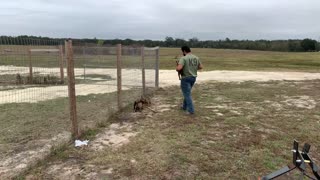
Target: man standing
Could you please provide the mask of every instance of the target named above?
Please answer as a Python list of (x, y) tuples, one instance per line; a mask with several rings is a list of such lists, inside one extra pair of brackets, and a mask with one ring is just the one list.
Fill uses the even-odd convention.
[(184, 98), (182, 109), (191, 115), (194, 114), (194, 106), (192, 101), (191, 92), (193, 86), (196, 81), (197, 75), (197, 71), (203, 69), (203, 67), (198, 57), (194, 55), (191, 53), (191, 49), (187, 46), (183, 46), (181, 49), (182, 51), (184, 56), (180, 59), (176, 68), (177, 72), (181, 72), (181, 88)]

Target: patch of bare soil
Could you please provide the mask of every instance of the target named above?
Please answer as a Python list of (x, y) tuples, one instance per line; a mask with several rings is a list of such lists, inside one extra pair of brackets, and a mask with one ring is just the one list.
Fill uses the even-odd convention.
[(137, 132), (132, 132), (132, 125), (129, 123), (123, 123), (122, 125), (115, 123), (110, 125), (108, 130), (107, 130), (101, 134), (98, 135), (95, 140), (90, 143), (89, 146), (91, 150), (100, 151), (104, 149), (104, 148), (108, 146), (115, 147), (113, 148), (119, 147), (130, 142), (129, 138), (137, 135)]
[(286, 99), (284, 102), (285, 104), (289, 106), (293, 106), (299, 108), (307, 109), (311, 110), (309, 109), (313, 109), (315, 108), (317, 104), (315, 100), (308, 96), (296, 96), (292, 97), (285, 97)]
[(37, 143), (38, 148), (30, 149), (22, 152), (13, 156), (7, 157), (6, 156), (1, 159), (0, 160), (0, 179), (10, 179), (18, 174), (19, 174), (25, 171), (30, 167), (36, 165), (38, 161), (40, 161), (46, 158), (50, 154), (53, 147), (58, 147), (61, 145), (66, 143), (71, 140), (71, 135), (69, 132), (65, 132), (60, 134), (53, 138), (48, 140), (39, 140)]
[[(70, 179), (100, 179), (103, 177), (108, 177), (109, 174), (112, 174), (113, 170), (112, 168), (100, 167), (94, 166), (84, 160), (87, 157), (70, 157), (65, 160), (54, 162), (50, 164), (46, 167), (44, 172), (41, 176), (41, 178), (50, 179), (57, 179), (61, 180)], [(84, 151), (83, 154), (89, 154), (104, 151), (108, 148), (116, 149), (130, 142), (130, 138), (132, 138), (139, 133), (133, 131), (131, 122), (125, 122), (123, 123), (114, 123), (109, 126), (105, 131), (97, 135), (94, 140), (90, 141), (89, 142), (87, 147), (81, 147), (78, 151)], [(141, 113), (130, 113), (121, 116), (125, 116), (128, 118), (137, 118), (141, 117)], [(28, 175), (26, 179), (35, 179), (40, 178), (33, 175)]]

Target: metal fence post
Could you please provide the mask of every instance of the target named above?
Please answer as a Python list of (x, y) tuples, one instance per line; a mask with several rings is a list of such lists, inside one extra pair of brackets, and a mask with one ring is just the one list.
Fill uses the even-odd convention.
[(122, 89), (122, 60), (121, 62), (122, 56), (122, 46), (123, 45), (119, 44), (117, 46), (117, 98), (118, 106), (118, 110), (122, 109), (122, 91), (121, 93)]
[(159, 88), (159, 48), (160, 50), (159, 46), (156, 50), (156, 55), (155, 70), (155, 87), (158, 88)]
[(77, 138), (79, 137), (79, 131), (77, 119), (76, 100), (75, 84), (74, 65), (73, 53), (72, 42), (70, 39), (67, 44), (67, 52), (68, 68), (67, 66), (68, 74), (68, 84), (69, 100), (70, 114), (70, 118), (72, 125), (72, 132), (74, 137)]
[(144, 46), (142, 46), (141, 49), (141, 61), (142, 59), (141, 63), (142, 67), (141, 65), (142, 73), (142, 89), (143, 87), (142, 92), (143, 96), (147, 95), (146, 94), (146, 88), (145, 73), (145, 61), (144, 50)]

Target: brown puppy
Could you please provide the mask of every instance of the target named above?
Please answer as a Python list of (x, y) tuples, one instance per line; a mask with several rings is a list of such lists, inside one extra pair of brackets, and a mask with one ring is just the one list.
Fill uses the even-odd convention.
[(137, 112), (141, 112), (143, 109), (145, 104), (146, 105), (150, 105), (151, 103), (150, 99), (146, 97), (142, 96), (141, 97), (141, 98), (135, 101), (134, 104), (134, 111)]

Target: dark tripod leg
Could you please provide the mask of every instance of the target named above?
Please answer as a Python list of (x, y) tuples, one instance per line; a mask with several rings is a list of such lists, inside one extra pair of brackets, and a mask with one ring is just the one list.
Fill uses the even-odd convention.
[(305, 160), (309, 161), (309, 165), (312, 169), (312, 171), (315, 177), (319, 180), (320, 180), (319, 170), (318, 166), (314, 163), (309, 155), (308, 155), (311, 145), (310, 145), (307, 143), (306, 142), (303, 148), (302, 155)]
[(287, 166), (283, 168), (268, 175), (262, 178), (262, 180), (271, 180), (283, 175), (295, 169), (296, 167), (291, 168), (288, 166)]
[(314, 175), (317, 179), (314, 180), (320, 180), (319, 169), (317, 165), (315, 164), (314, 163), (309, 156), (308, 153), (310, 149), (310, 145), (309, 144), (305, 144), (302, 152), (300, 152), (298, 148), (299, 146), (298, 142), (295, 140), (294, 139), (293, 150), (293, 167), (285, 167), (264, 177), (263, 176), (262, 180), (267, 180), (276, 178), (282, 175), (291, 171), (296, 168), (298, 168), (302, 174), (301, 175), (300, 179), (303, 179), (304, 176), (306, 176), (311, 179), (315, 179), (307, 174), (306, 173), (306, 164), (309, 164), (312, 169)]
[(313, 162), (311, 158), (307, 153), (303, 152), (302, 155), (303, 156), (305, 160), (309, 161), (309, 163), (308, 163), (311, 168), (314, 175), (318, 180), (320, 180), (319, 169), (317, 165)]

